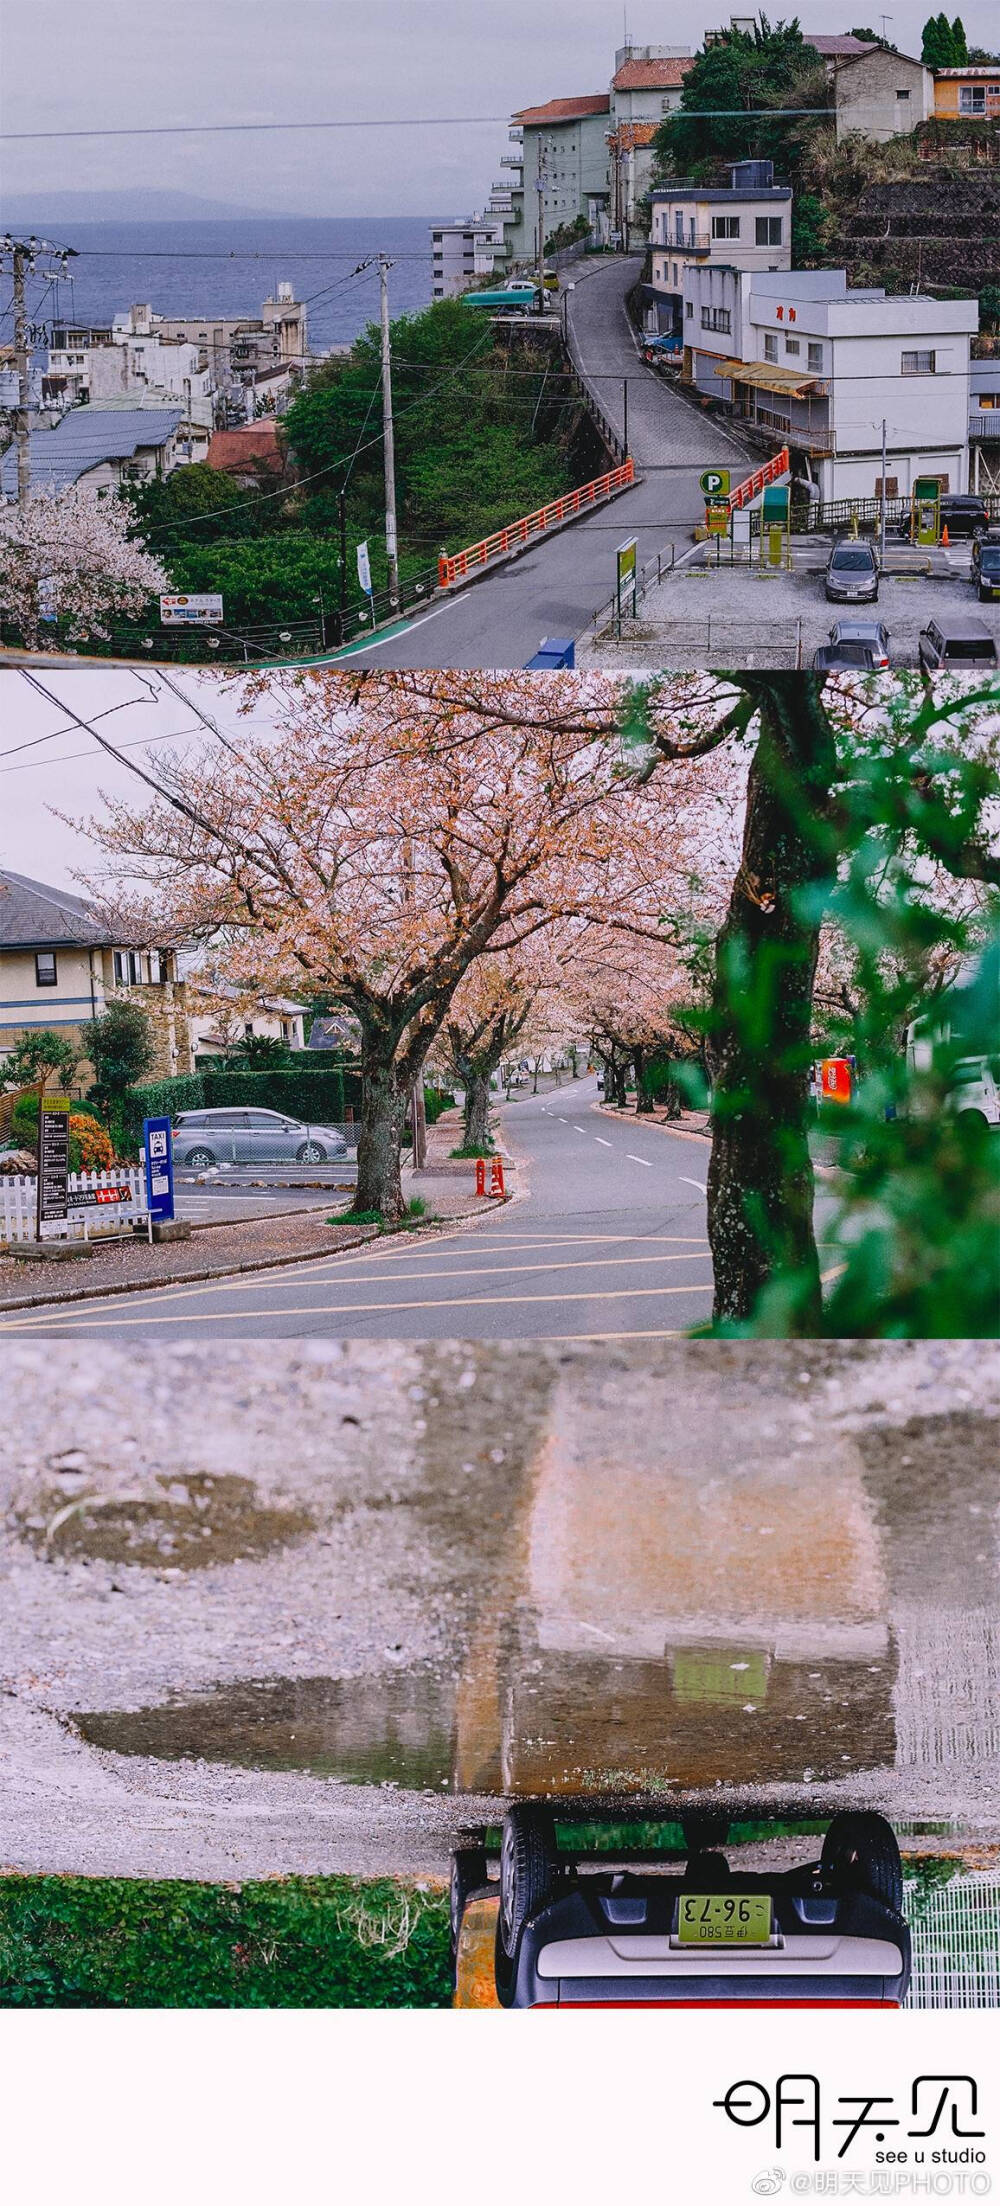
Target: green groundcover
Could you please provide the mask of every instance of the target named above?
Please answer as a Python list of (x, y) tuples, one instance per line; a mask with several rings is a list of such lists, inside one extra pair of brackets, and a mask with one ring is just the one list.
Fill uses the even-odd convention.
[(450, 2003), (447, 1896), (440, 1888), (335, 1878), (292, 1879), (232, 1886), (138, 1880), (11, 1876), (0, 1879), (0, 2006), (97, 2008), (316, 2007), (443, 2007)]

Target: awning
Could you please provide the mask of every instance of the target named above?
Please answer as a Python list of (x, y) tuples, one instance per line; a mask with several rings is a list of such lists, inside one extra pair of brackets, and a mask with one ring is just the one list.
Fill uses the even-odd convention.
[(747, 362), (737, 359), (727, 359), (716, 365), (716, 374), (734, 382), (791, 397), (803, 397), (816, 387), (819, 378), (782, 368), (767, 362)]

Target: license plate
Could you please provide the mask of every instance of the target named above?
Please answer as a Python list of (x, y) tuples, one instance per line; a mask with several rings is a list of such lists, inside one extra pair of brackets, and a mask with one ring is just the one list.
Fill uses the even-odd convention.
[(769, 1896), (752, 1894), (703, 1896), (691, 1893), (679, 1896), (678, 1943), (697, 1946), (766, 1945), (772, 1930), (772, 1904)]

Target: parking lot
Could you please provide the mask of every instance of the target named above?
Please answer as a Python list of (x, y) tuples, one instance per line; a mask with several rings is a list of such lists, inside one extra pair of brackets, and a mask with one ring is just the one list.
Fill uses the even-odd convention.
[(1000, 647), (1000, 603), (980, 603), (969, 579), (970, 546), (966, 541), (933, 555), (937, 572), (882, 573), (877, 606), (843, 606), (827, 602), (822, 581), (828, 547), (824, 540), (812, 539), (794, 545), (792, 570), (702, 564), (700, 553), (679, 564), (646, 592), (636, 621), (623, 623), (620, 639), (607, 619), (591, 631), (578, 645), (578, 660), (610, 667), (657, 663), (681, 671), (703, 667), (808, 666), (838, 617), (877, 612), (888, 628), (893, 669), (918, 665), (918, 637), (929, 620), (980, 618)]

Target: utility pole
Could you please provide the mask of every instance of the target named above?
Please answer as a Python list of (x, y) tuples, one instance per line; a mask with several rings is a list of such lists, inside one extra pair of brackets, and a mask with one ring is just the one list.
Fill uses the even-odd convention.
[(544, 275), (544, 235), (545, 231), (544, 210), (545, 170), (543, 160), (543, 144), (541, 132), (539, 132), (537, 144), (536, 190), (537, 201), (536, 264), (538, 298), (536, 311), (540, 314), (544, 311), (545, 298)]
[(22, 508), (28, 503), (30, 487), (30, 349), (26, 297), (26, 277), (34, 272), (39, 258), (44, 257), (49, 275), (67, 274), (66, 263), (74, 249), (58, 247), (43, 239), (15, 240), (9, 235), (0, 240), (0, 267), (5, 267), (9, 255), (12, 275), (15, 365), (18, 387), (18, 400), (15, 412), (15, 436), (17, 463), (17, 502)]
[(388, 292), (388, 274), (392, 263), (381, 253), (378, 260), (380, 288), (381, 352), (385, 497), (385, 528), (388, 590), (391, 609), (398, 609), (399, 589), (392, 400), (391, 377), (391, 349)]
[(884, 570), (886, 544), (886, 508), (887, 486), (886, 476), (887, 464), (887, 420), (883, 418), (881, 428), (882, 432), (881, 453), (882, 474), (881, 479), (880, 557), (881, 564)]

